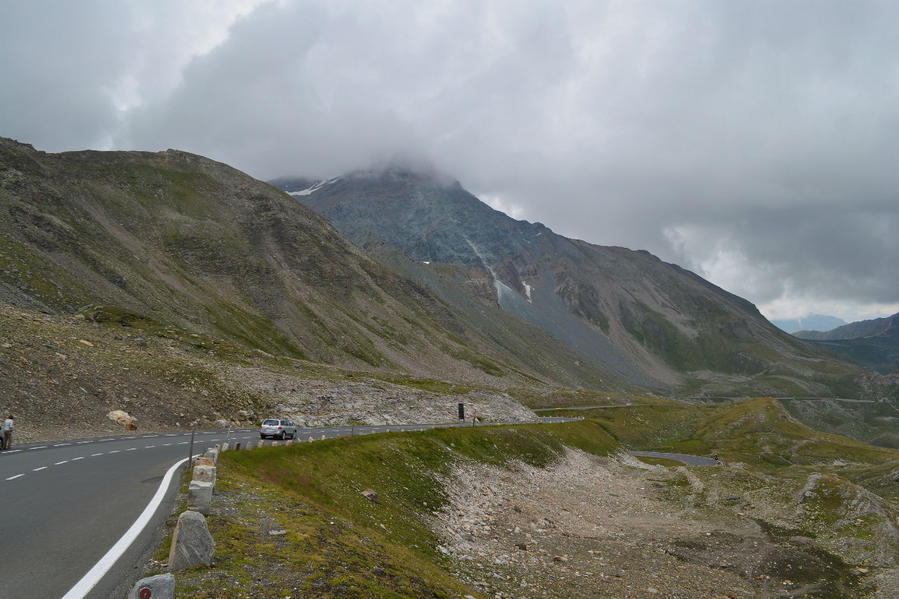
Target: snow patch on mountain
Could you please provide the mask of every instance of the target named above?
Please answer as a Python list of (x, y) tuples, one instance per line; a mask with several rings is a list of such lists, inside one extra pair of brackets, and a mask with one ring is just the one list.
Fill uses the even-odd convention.
[(528, 302), (532, 302), (532, 287), (526, 282), (522, 281), (523, 286), (524, 286), (526, 297)]
[(338, 181), (341, 177), (336, 177), (326, 180), (318, 181), (308, 188), (296, 191), (286, 192), (290, 195), (295, 197), (302, 196), (308, 196), (325, 187)]

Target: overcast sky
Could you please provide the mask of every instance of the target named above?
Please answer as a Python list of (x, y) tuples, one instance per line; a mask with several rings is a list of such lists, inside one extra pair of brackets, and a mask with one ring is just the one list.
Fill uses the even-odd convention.
[(756, 303), (768, 318), (791, 318), (819, 312), (853, 320), (899, 313), (899, 2), (715, 0), (699, 1), (346, 0), (274, 1), (0, 1), (0, 135), (26, 141), (43, 150), (180, 148), (224, 161), (263, 179), (284, 175), (332, 176), (399, 154), (421, 155), (492, 205), (517, 218), (542, 222), (559, 233), (600, 244), (646, 249)]

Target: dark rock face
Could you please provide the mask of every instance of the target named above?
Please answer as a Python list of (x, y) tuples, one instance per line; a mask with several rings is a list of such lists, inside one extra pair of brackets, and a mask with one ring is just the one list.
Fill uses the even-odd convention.
[[(435, 263), (465, 267), (491, 283), (496, 302), (506, 311), (539, 327), (621, 379), (646, 387), (667, 387), (682, 383), (696, 371), (726, 377), (750, 375), (767, 381), (756, 390), (777, 394), (778, 377), (788, 377), (793, 381), (827, 376), (825, 367), (815, 373), (806, 358), (824, 355), (770, 325), (750, 302), (731, 294), (689, 272), (642, 251), (600, 246), (560, 237), (542, 224), (515, 220), (487, 206), (454, 181), (428, 173), (389, 169), (354, 173), (322, 184), (296, 198), (326, 217), (348, 238), (369, 248), (373, 238), (417, 263)], [(807, 385), (807, 391), (823, 392), (818, 382)], [(843, 375), (852, 370), (844, 365), (838, 368)]]

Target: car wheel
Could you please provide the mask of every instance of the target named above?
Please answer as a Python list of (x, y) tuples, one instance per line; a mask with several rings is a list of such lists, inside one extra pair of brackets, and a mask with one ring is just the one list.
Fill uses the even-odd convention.
[(282, 431), (279, 436), (279, 439), (283, 441), (285, 439), (286, 435), (287, 434), (283, 431)]

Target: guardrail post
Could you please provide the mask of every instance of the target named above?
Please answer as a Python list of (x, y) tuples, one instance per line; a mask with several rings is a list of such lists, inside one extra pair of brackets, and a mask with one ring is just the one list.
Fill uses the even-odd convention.
[(193, 455), (193, 450), (195, 433), (195, 429), (192, 429), (191, 434), (191, 438), (189, 446), (188, 457), (188, 462), (190, 470), (192, 471), (193, 467), (192, 459)]

